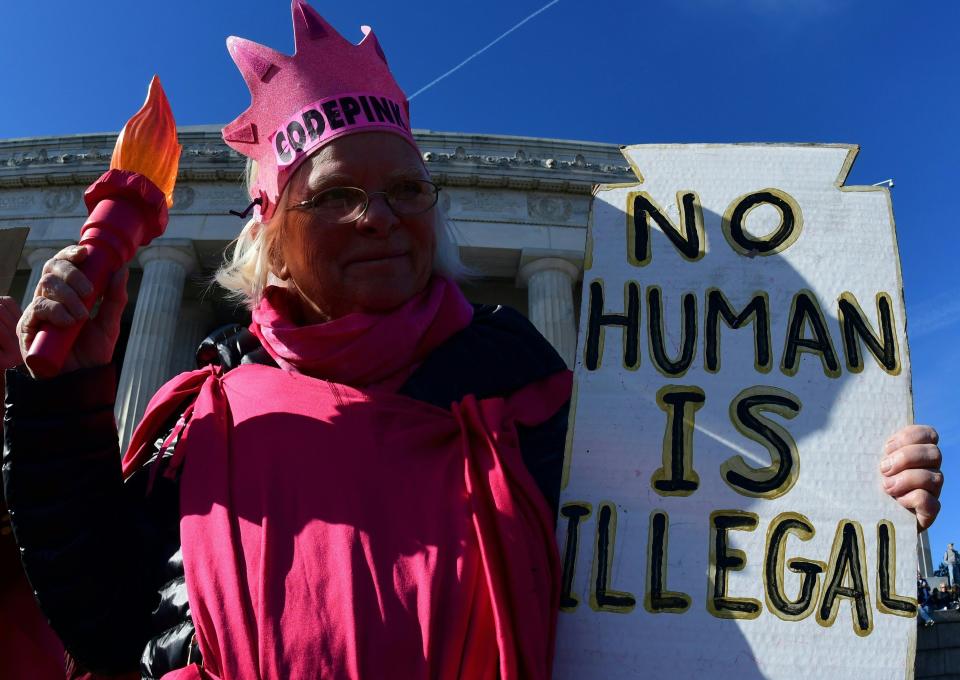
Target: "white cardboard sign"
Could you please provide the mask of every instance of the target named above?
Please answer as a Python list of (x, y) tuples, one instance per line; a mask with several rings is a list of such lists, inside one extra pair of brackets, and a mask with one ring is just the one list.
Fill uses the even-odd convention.
[(886, 188), (842, 186), (858, 148), (838, 145), (689, 145), (637, 145), (623, 149), (639, 183), (599, 187), (595, 197), (586, 256), (572, 423), (557, 530), (564, 570), (555, 678), (912, 678), (915, 632), (916, 520), (883, 493), (878, 465), (887, 436), (912, 420), (910, 379), (899, 263), (889, 192)]

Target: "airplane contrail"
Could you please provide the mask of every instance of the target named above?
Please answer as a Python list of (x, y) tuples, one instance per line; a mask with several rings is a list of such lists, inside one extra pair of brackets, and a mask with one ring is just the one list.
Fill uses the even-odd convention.
[(475, 52), (458, 64), (409, 96), (407, 100), (411, 100), (420, 94), (452, 74), (481, 54), (489, 49), (507, 36), (553, 5), (557, 4), (561, 0), (553, 0), (543, 6), (503, 33), (488, 44)]

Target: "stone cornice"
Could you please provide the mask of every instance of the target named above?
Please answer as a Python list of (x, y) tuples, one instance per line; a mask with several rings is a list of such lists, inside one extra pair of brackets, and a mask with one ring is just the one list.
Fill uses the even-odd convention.
[[(586, 194), (594, 184), (630, 180), (633, 176), (615, 145), (561, 140), (414, 130), (427, 166), (438, 183), (451, 186), (504, 188)], [(116, 133), (94, 134), (0, 140), (0, 188), (88, 185), (108, 167)], [(246, 159), (223, 143), (217, 126), (196, 126), (179, 128), (178, 133), (183, 149), (178, 180), (191, 182), (238, 181), (243, 174)]]

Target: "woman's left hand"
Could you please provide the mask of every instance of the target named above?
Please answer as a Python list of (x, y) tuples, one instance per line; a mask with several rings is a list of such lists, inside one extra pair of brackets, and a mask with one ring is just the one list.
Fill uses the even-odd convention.
[(941, 451), (937, 445), (939, 437), (932, 427), (924, 425), (910, 425), (903, 428), (890, 437), (884, 447), (884, 455), (880, 464), (883, 486), (886, 492), (903, 506), (915, 514), (920, 529), (926, 529), (933, 523), (940, 509), (939, 497), (944, 479), (941, 470)]

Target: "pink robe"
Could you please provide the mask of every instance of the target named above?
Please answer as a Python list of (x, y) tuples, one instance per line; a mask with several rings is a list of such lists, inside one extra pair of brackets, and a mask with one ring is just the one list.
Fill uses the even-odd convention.
[[(181, 430), (172, 467), (181, 467), (181, 534), (189, 602), (204, 663), (169, 675), (173, 678), (378, 679), (392, 677), (455, 680), (518, 680), (546, 680), (550, 677), (559, 591), (559, 563), (549, 508), (521, 459), (515, 426), (543, 423), (570, 397), (571, 375), (566, 370), (504, 398), (478, 400), (470, 395), (446, 410), (394, 393), (398, 367), (386, 365), (379, 373), (393, 378), (363, 389), (266, 366), (245, 365), (222, 375), (212, 368), (182, 375), (167, 385), (148, 408), (146, 432), (186, 395), (197, 395)], [(449, 288), (425, 301), (432, 314), (453, 304)], [(127, 468), (143, 457), (143, 443), (135, 437)], [(361, 333), (390, 344), (391, 333)], [(419, 316), (416, 308), (407, 312), (406, 327)], [(431, 320), (422, 336), (437, 331)], [(320, 342), (312, 331), (310, 347)]]

